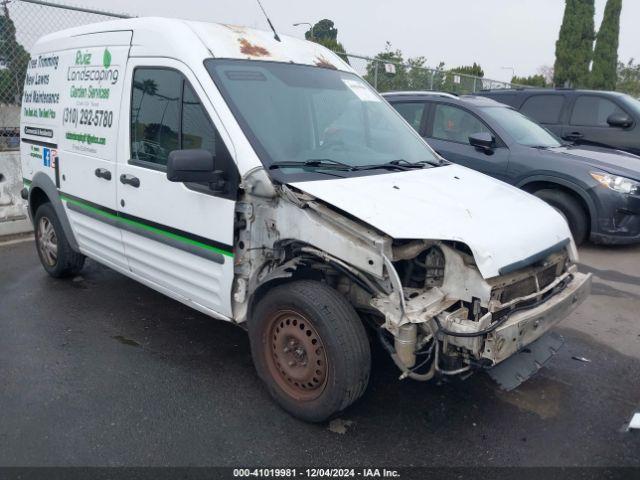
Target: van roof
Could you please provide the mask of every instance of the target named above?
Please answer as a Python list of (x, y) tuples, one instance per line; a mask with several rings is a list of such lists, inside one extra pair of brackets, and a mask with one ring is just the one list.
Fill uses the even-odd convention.
[(281, 35), (281, 41), (276, 41), (272, 32), (239, 26), (157, 17), (140, 17), (96, 23), (59, 31), (42, 37), (34, 46), (33, 53), (43, 53), (56, 48), (56, 44), (67, 45), (70, 38), (109, 32), (128, 31), (132, 32), (132, 55), (166, 56), (180, 59), (184, 58), (186, 52), (197, 50), (199, 46), (204, 47), (203, 55), (216, 58), (260, 60), (310, 65), (353, 72), (350, 66), (337, 55), (324, 47), (315, 43), (289, 36)]

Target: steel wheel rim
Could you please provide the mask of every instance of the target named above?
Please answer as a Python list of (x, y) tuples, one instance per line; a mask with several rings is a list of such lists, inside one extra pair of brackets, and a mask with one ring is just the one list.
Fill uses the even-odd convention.
[(38, 248), (43, 260), (48, 266), (52, 267), (56, 266), (58, 249), (57, 238), (54, 228), (50, 220), (46, 217), (42, 217), (39, 221), (37, 230)]
[(300, 313), (290, 310), (284, 310), (273, 313), (268, 320), (266, 332), (267, 338), (266, 358), (269, 371), (279, 387), (288, 395), (298, 401), (309, 401), (317, 399), (323, 392), (327, 382), (328, 372), (328, 365), (325, 348), (321, 338), (312, 323)]

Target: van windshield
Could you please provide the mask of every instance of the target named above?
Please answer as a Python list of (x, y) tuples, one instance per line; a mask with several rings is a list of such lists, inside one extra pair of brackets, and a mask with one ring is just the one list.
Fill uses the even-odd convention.
[(340, 177), (364, 174), (361, 172), (380, 173), (405, 169), (411, 165), (430, 166), (440, 164), (437, 156), (389, 104), (385, 101), (364, 81), (356, 75), (331, 69), (309, 66), (260, 61), (211, 59), (204, 62), (209, 72), (261, 160), (275, 178), (281, 181), (293, 181), (317, 179), (328, 174)]
[(495, 121), (519, 144), (525, 146), (543, 148), (556, 148), (562, 145), (560, 141), (551, 133), (522, 114), (510, 108), (502, 107), (482, 107), (484, 113)]

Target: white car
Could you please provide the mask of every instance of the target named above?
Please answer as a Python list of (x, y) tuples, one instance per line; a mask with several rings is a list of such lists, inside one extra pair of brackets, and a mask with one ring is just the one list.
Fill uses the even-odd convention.
[(590, 277), (576, 271), (577, 253), (567, 225), (559, 214), (536, 198), (486, 176), (442, 160), (385, 101), (338, 56), (317, 44), (241, 27), (157, 18), (141, 18), (88, 25), (46, 36), (35, 44), (27, 72), (22, 107), (21, 154), (26, 196), (35, 227), (37, 249), (46, 272), (57, 278), (78, 273), (87, 256), (212, 317), (247, 327), (256, 369), (277, 402), (293, 415), (309, 421), (321, 421), (349, 406), (364, 393), (370, 373), (370, 345), (365, 326), (375, 332), (404, 377), (421, 380), (493, 369), (534, 342), (565, 317), (590, 293)]

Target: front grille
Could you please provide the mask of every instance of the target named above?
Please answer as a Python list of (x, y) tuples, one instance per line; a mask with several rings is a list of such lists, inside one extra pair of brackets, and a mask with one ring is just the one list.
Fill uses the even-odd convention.
[(565, 265), (567, 258), (566, 251), (561, 254), (554, 254), (537, 266), (531, 267), (498, 279), (492, 290), (491, 298), (501, 303), (507, 303), (519, 298), (532, 295), (549, 286), (559, 276), (565, 271)]
[(556, 279), (557, 265), (554, 265), (538, 273), (538, 280), (540, 289), (544, 289), (549, 285)]
[(514, 299), (530, 295), (537, 291), (535, 277), (532, 276), (519, 281), (504, 288), (499, 297), (500, 303), (506, 303)]
[(514, 309), (521, 310), (529, 308), (536, 306), (542, 302), (544, 302), (553, 296), (558, 292), (558, 285), (554, 288), (547, 292), (539, 298), (534, 298), (524, 301), (518, 303), (517, 306), (506, 307), (496, 311), (492, 315), (492, 321), (497, 322), (503, 319), (507, 316), (513, 313)]

